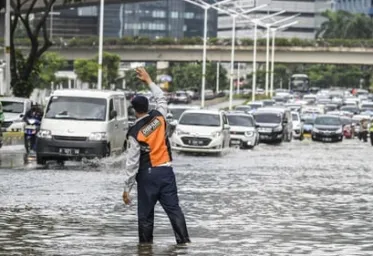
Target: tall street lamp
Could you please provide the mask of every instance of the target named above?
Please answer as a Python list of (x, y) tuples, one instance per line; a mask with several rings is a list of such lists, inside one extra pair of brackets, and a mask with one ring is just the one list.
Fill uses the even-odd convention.
[(257, 35), (258, 25), (265, 27), (265, 25), (262, 21), (266, 19), (274, 17), (281, 14), (284, 11), (281, 11), (270, 15), (264, 16), (258, 19), (254, 19), (253, 21), (254, 25), (254, 33), (253, 52), (253, 69), (252, 74), (253, 72), (252, 83), (252, 101), (255, 101), (256, 93), (256, 74), (257, 54)]
[(10, 0), (6, 0), (5, 17), (5, 34), (4, 32), (5, 40), (5, 62), (6, 60), (5, 73), (6, 81), (5, 83), (4, 94), (8, 94), (9, 93), (9, 89), (11, 85), (11, 79), (10, 64), (11, 66), (10, 59), (10, 27), (11, 19)]
[(100, 14), (99, 33), (99, 40), (98, 67), (98, 76), (97, 89), (101, 90), (102, 88), (102, 73), (103, 47), (103, 33), (104, 15), (104, 0), (101, 0), (100, 3)]
[(260, 6), (255, 7), (248, 10), (243, 10), (241, 7), (241, 12), (233, 11), (235, 10), (229, 10), (231, 11), (224, 10), (225, 13), (232, 17), (232, 33), (231, 44), (232, 42), (231, 49), (231, 63), (230, 80), (230, 84), (229, 103), (229, 110), (232, 110), (233, 106), (233, 88), (234, 68), (235, 48), (236, 28), (236, 20), (239, 16), (244, 18), (247, 20), (251, 21), (247, 14), (254, 11), (261, 9), (269, 5), (265, 4)]
[(270, 90), (270, 96), (273, 97), (274, 77), (275, 55), (275, 43), (276, 31), (281, 30), (283, 30), (294, 25), (298, 23), (298, 21), (294, 21), (294, 22), (280, 26), (281, 27), (273, 28), (271, 29), (272, 33), (272, 58), (271, 62), (272, 62), (271, 69), (271, 73)]
[(204, 108), (205, 104), (205, 96), (206, 76), (206, 62), (207, 42), (207, 38), (208, 22), (207, 24), (208, 18), (208, 11), (210, 8), (217, 7), (218, 5), (230, 2), (235, 0), (224, 0), (213, 4), (209, 4), (201, 0), (183, 0), (201, 8), (204, 9), (204, 26), (203, 53), (203, 57), (202, 78), (201, 99), (201, 107)]

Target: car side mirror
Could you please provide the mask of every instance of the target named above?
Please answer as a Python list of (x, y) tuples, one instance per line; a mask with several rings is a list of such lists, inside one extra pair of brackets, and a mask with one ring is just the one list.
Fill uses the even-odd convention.
[(20, 117), (23, 118), (25, 116), (22, 114), (20, 114)]
[(176, 120), (174, 120), (169, 123), (169, 124), (174, 127), (176, 127), (178, 123), (178, 121)]
[(111, 120), (117, 117), (117, 111), (116, 110), (112, 110), (110, 113), (110, 120)]
[(301, 123), (302, 121), (304, 124), (305, 120), (306, 119), (301, 119)]
[(259, 125), (255, 125), (256, 128), (259, 128), (261, 126)]

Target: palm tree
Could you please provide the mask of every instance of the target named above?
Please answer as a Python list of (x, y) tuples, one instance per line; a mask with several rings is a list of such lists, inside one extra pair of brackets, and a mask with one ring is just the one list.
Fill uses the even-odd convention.
[(345, 32), (345, 26), (349, 21), (353, 15), (350, 13), (345, 11), (341, 11), (333, 12), (329, 10), (322, 13), (321, 16), (326, 19), (321, 25), (320, 29), (316, 32), (316, 37), (331, 38), (344, 38)]

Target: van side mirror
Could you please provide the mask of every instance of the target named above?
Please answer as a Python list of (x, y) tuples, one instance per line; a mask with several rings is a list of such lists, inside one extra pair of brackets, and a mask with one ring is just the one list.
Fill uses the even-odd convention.
[(166, 116), (166, 119), (173, 119), (173, 114), (172, 113), (168, 113)]
[(174, 120), (169, 123), (169, 124), (174, 127), (176, 127), (178, 123), (178, 121), (176, 120)]
[(305, 122), (305, 119), (301, 119), (301, 122)]
[(23, 118), (24, 116), (24, 114), (20, 114), (20, 117)]
[(284, 124), (288, 124), (288, 120), (283, 120), (282, 124), (283, 123)]
[(112, 110), (110, 113), (110, 120), (111, 120), (117, 117), (117, 111), (116, 110)]
[(260, 125), (256, 124), (255, 127), (256, 129), (260, 128)]

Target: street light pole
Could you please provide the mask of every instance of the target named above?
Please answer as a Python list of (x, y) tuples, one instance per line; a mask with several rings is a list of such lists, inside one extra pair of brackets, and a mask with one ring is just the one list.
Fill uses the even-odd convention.
[(257, 27), (258, 25), (256, 21), (254, 24), (254, 33), (253, 58), (253, 65), (252, 88), (252, 101), (255, 101), (256, 87), (256, 66), (257, 48)]
[(104, 0), (101, 0), (100, 3), (100, 14), (99, 33), (99, 40), (98, 67), (98, 76), (97, 89), (101, 90), (102, 88), (102, 71), (103, 53), (103, 33), (104, 15)]
[(219, 89), (220, 77), (220, 62), (218, 62), (217, 65), (217, 72), (216, 77), (217, 75), (216, 86), (216, 93), (219, 93)]
[(233, 106), (233, 84), (234, 68), (234, 64), (235, 46), (235, 38), (236, 30), (235, 28), (236, 24), (236, 20), (237, 16), (233, 14), (232, 18), (233, 18), (232, 26), (232, 30), (231, 49), (231, 61), (230, 80), (230, 84), (229, 103), (229, 110), (232, 110)]
[(265, 89), (265, 95), (268, 96), (269, 84), (269, 53), (270, 35), (270, 27), (271, 26), (267, 25), (266, 43), (266, 72)]
[(204, 108), (205, 104), (205, 94), (206, 76), (206, 71), (207, 45), (207, 38), (208, 22), (207, 24), (208, 18), (208, 8), (206, 7), (204, 7), (204, 30), (203, 49), (203, 58), (202, 77), (202, 81), (201, 100), (201, 107)]
[(270, 96), (273, 97), (274, 83), (274, 77), (275, 55), (275, 43), (276, 31), (280, 30), (285, 29), (298, 23), (298, 21), (294, 21), (294, 22), (287, 24), (284, 25), (277, 28), (272, 28), (272, 58), (271, 63), (272, 61), (271, 70), (271, 74), (270, 91)]
[(11, 64), (10, 51), (10, 28), (11, 18), (10, 11), (11, 13), (10, 6), (11, 8), (10, 3), (11, 0), (6, 0), (5, 19), (5, 34), (4, 32), (5, 40), (5, 59), (6, 63), (5, 68), (5, 76), (6, 78), (4, 94), (8, 94), (11, 84), (11, 75), (10, 68)]

